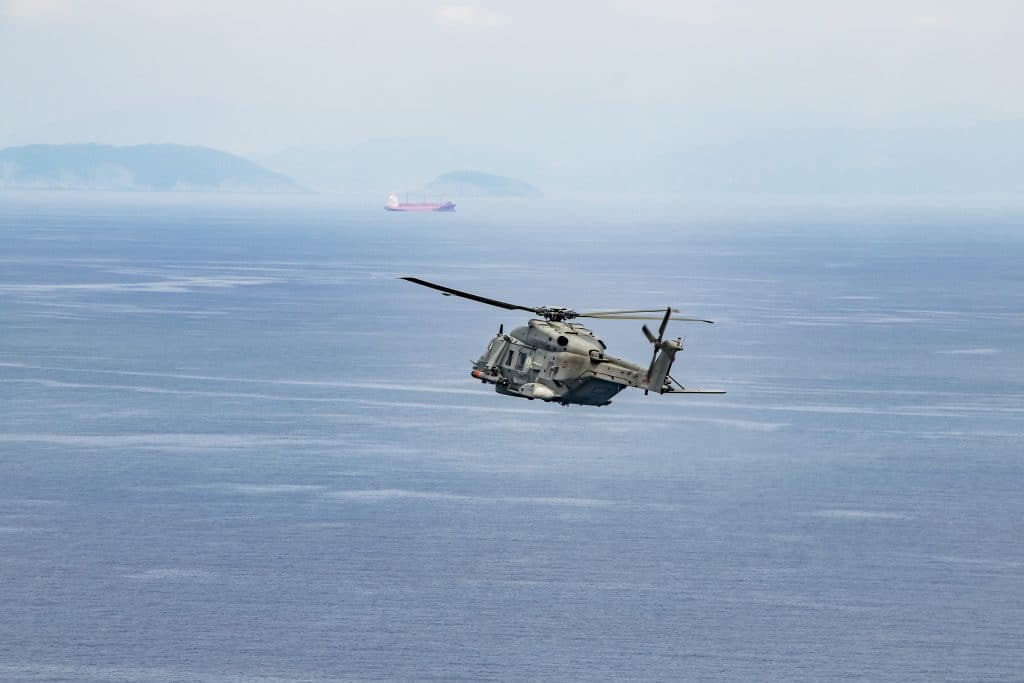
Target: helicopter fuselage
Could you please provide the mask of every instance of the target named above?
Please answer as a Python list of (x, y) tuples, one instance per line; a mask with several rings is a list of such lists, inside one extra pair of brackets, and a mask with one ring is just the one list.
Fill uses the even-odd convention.
[[(685, 388), (668, 375), (677, 355), (683, 348), (682, 339), (664, 339), (664, 333), (672, 313), (677, 311), (671, 307), (665, 308), (656, 335), (643, 324), (642, 332), (654, 349), (648, 368), (606, 354), (606, 344), (587, 328), (571, 320), (579, 318), (635, 320), (654, 320), (648, 314), (663, 312), (659, 309), (616, 310), (581, 312), (558, 306), (526, 307), (406, 275), (402, 279), (453, 296), (508, 310), (528, 311), (540, 316), (506, 334), (501, 326), (483, 354), (473, 365), (471, 375), (482, 382), (493, 384), (497, 392), (501, 394), (568, 405), (572, 404), (602, 406), (609, 404), (614, 396), (627, 387), (641, 388), (645, 393), (725, 393)], [(713, 321), (697, 318), (682, 318), (683, 321), (709, 323)]]
[(580, 324), (562, 321), (534, 319), (508, 333), (499, 332), (491, 341), (483, 355), (473, 364), (472, 376), (484, 382), (494, 384), (497, 393), (558, 403), (602, 406), (610, 403), (611, 398), (627, 387), (646, 388), (646, 369), (639, 365), (605, 354), (606, 345), (593, 332)]

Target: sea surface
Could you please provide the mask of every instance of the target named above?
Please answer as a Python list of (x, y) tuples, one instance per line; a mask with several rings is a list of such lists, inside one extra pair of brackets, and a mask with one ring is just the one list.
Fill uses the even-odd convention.
[[(1024, 211), (898, 204), (687, 206), (460, 201), (455, 215), (387, 215), (378, 204), (305, 197), (287, 199), (0, 193), (0, 679), (21, 681), (720, 680), (1022, 680), (1024, 664)], [(468, 375), (495, 330), (529, 317), (440, 294), (396, 279), (410, 274), (525, 306), (562, 305), (584, 309), (676, 307), (715, 326), (671, 323), (668, 334), (686, 339), (673, 375), (687, 386), (727, 389), (726, 396), (620, 394), (609, 407), (564, 407), (500, 396)], [(635, 321), (591, 321), (614, 354), (646, 364), (651, 350)]]

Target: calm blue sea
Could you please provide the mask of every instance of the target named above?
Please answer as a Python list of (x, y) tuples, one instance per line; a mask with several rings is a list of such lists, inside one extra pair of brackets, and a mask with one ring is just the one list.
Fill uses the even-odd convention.
[[(0, 679), (25, 681), (472, 680), (1022, 680), (1024, 668), (1024, 212), (914, 206), (657, 207), (616, 204), (461, 202), (455, 215), (390, 215), (377, 205), (309, 198), (272, 200), (135, 195), (0, 194)], [(688, 386), (727, 389), (726, 396), (619, 396), (607, 408), (560, 407), (501, 396), (469, 377), (470, 366), (500, 324), (522, 324), (526, 316), (449, 297), (395, 279), (413, 275), (528, 306), (563, 305), (586, 309), (678, 306), (686, 314), (715, 319), (716, 326), (671, 325), (687, 346), (673, 375)], [(615, 355), (646, 363), (651, 351), (633, 320), (594, 324)]]

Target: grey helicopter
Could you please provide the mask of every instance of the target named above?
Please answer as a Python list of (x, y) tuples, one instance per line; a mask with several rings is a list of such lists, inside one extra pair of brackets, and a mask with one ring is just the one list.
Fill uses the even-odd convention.
[[(669, 374), (677, 354), (684, 347), (681, 339), (663, 339), (671, 315), (679, 312), (673, 308), (582, 312), (562, 307), (526, 307), (455, 289), (414, 277), (401, 277), (406, 281), (442, 292), (446, 296), (456, 296), (503, 309), (527, 311), (539, 316), (505, 334), (503, 324), (473, 367), (470, 375), (484, 383), (493, 384), (498, 394), (567, 405), (605, 406), (623, 389), (631, 387), (661, 394), (725, 394), (720, 390), (686, 389)], [(641, 330), (653, 347), (652, 359), (647, 368), (607, 354), (605, 343), (589, 329), (573, 321), (578, 318), (645, 320), (661, 320), (656, 337), (645, 323)], [(676, 320), (712, 324), (710, 320), (677, 317)]]

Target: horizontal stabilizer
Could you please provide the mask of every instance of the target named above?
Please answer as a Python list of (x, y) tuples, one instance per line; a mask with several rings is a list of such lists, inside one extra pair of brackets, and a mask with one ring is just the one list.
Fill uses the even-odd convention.
[(664, 393), (675, 393), (698, 394), (715, 394), (720, 395), (728, 393), (724, 390), (691, 389), (674, 389)]

